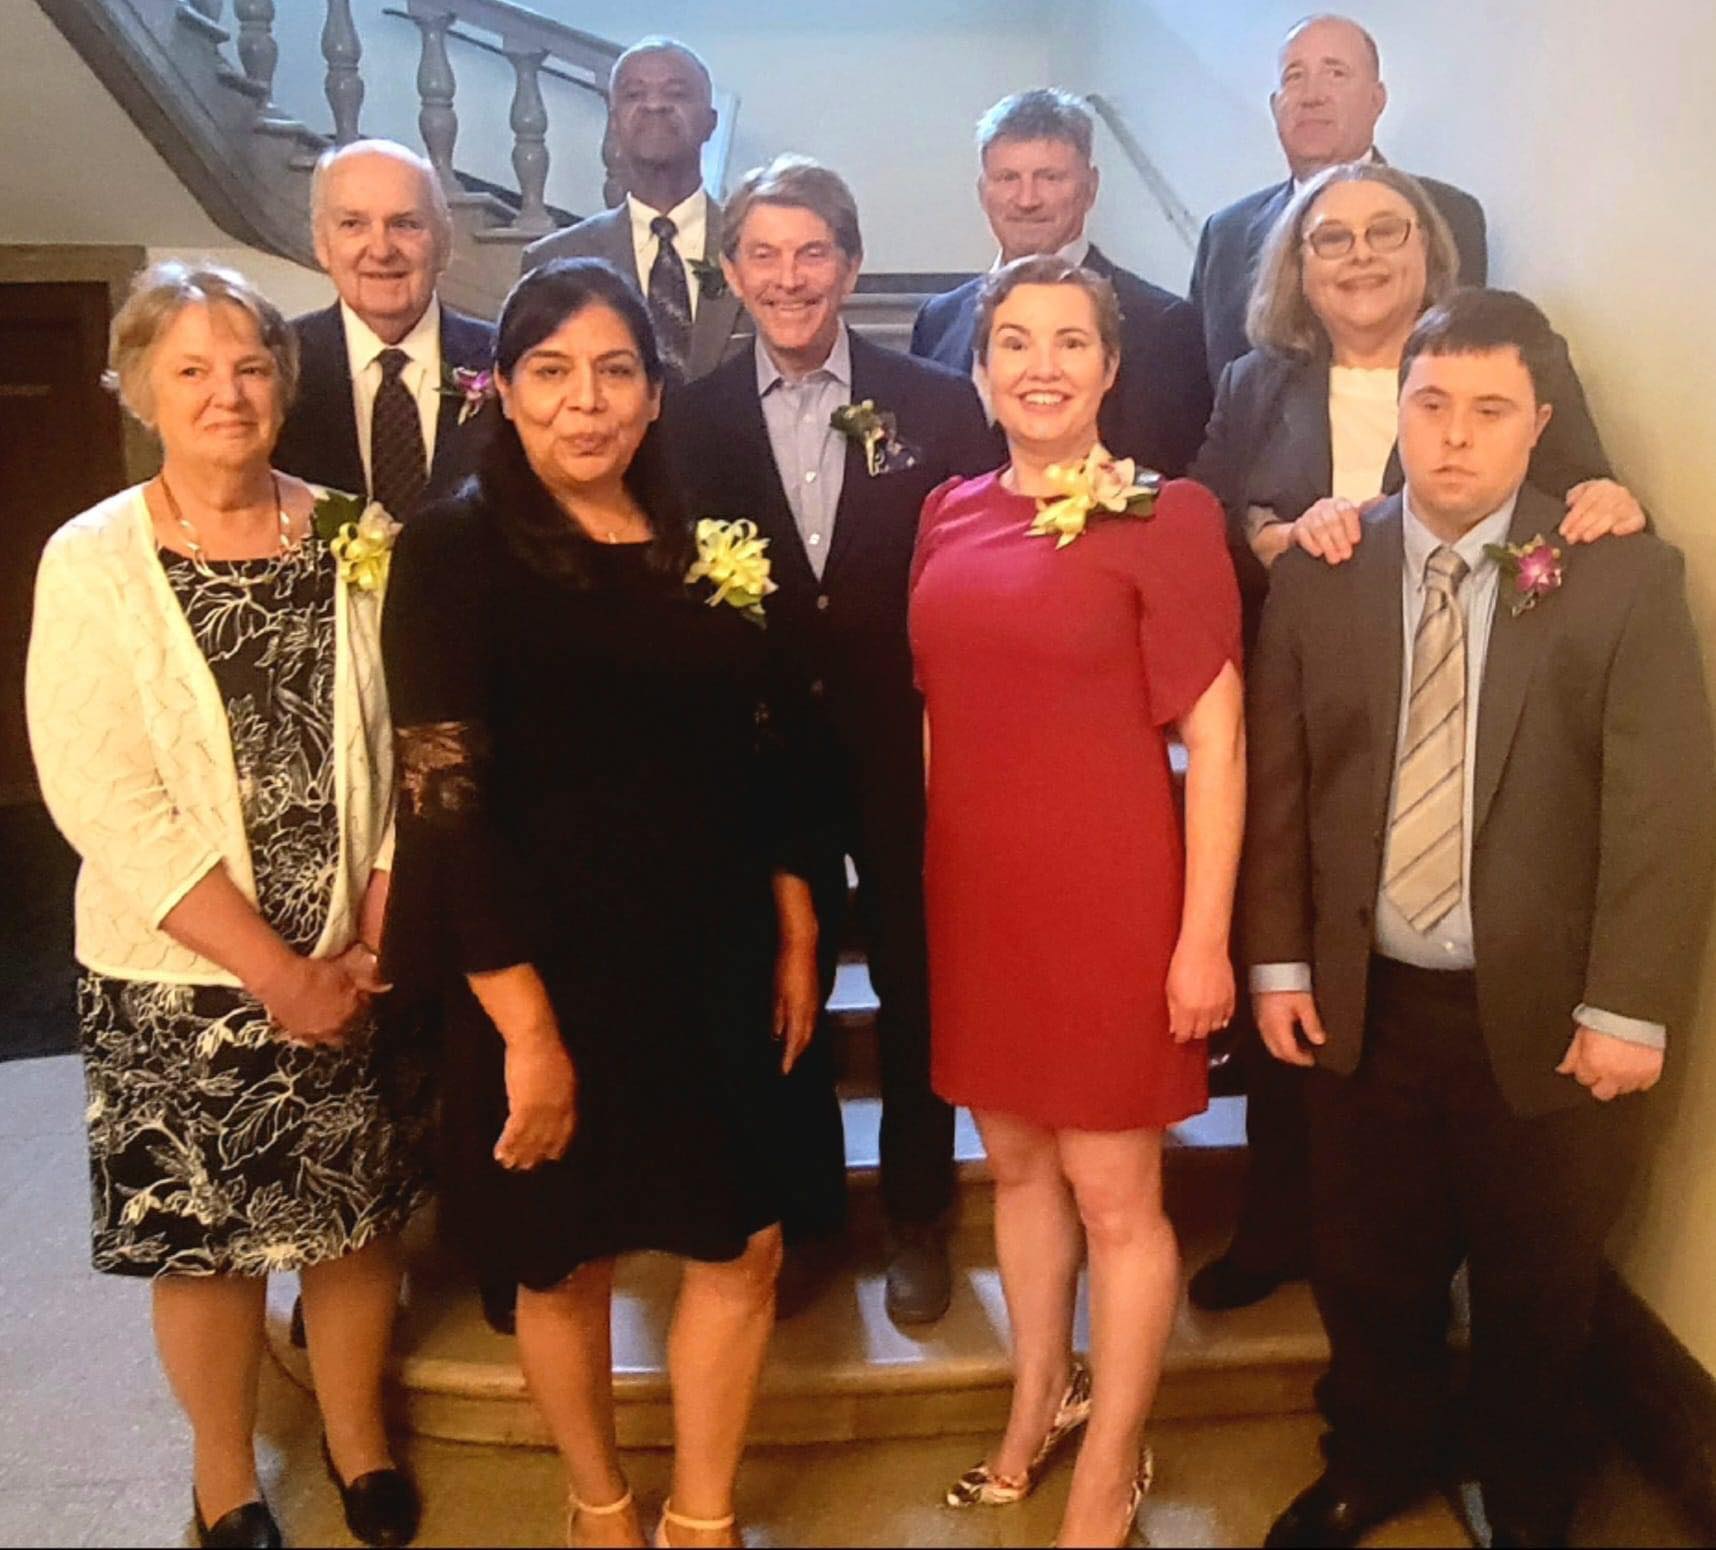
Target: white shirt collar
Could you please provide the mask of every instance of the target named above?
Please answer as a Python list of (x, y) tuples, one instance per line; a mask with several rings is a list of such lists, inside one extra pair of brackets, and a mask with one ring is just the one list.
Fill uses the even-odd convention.
[(641, 202), (631, 193), (626, 196), (635, 246), (641, 251), (645, 244), (654, 240), (651, 223), (659, 215), (664, 214), (673, 221), (676, 229), (674, 245), (683, 256), (687, 253), (700, 258), (707, 256), (706, 249), (709, 198), (705, 190), (700, 187), (669, 211), (661, 212)]
[[(440, 309), (438, 297), (432, 294), (422, 316), (396, 347), (405, 352), (413, 365), (438, 372), (441, 355), (440, 342)], [(342, 300), (340, 306), (347, 344), (349, 368), (352, 379), (357, 382), (388, 346), (361, 317)]]
[[(1054, 256), (1062, 258), (1075, 267), (1082, 267), (1085, 263), (1092, 245), (1087, 237), (1081, 233), (1078, 237), (1055, 251)], [(1004, 266), (1003, 257), (998, 253), (991, 267), (991, 272), (998, 270)]]
[[(1320, 171), (1302, 179), (1296, 176), (1292, 177), (1292, 195), (1297, 195), (1306, 185), (1320, 175), (1321, 171), (1326, 169), (1320, 169)], [(1380, 159), (1379, 154), (1373, 144), (1363, 156), (1356, 160), (1361, 164), (1370, 164), (1377, 163)]]
[[(1466, 532), (1456, 543), (1449, 545), (1467, 564), (1469, 573), (1475, 573), (1489, 560), (1485, 546), (1506, 543), (1519, 493), (1517, 488), (1497, 509)], [(1421, 584), (1428, 558), (1445, 543), (1415, 513), (1408, 489), (1403, 494), (1403, 539), (1406, 574), (1416, 584)]]
[[(852, 380), (850, 338), (846, 324), (842, 321), (839, 325), (835, 341), (826, 360), (801, 380), (807, 380), (820, 374), (826, 374), (850, 392)], [(759, 397), (764, 396), (779, 383), (789, 380), (770, 356), (759, 332), (755, 342), (755, 351)]]

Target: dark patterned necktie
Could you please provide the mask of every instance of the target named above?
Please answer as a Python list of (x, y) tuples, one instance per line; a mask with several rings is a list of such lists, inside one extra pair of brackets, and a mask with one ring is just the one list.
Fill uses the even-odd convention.
[(388, 348), (378, 356), (383, 375), (372, 409), (370, 499), (383, 505), (393, 519), (404, 521), (412, 512), (427, 482), (427, 458), (419, 409), (414, 398), (402, 382), (400, 374), (411, 358), (400, 348)]
[(648, 300), (662, 355), (673, 366), (683, 373), (688, 361), (692, 315), (688, 281), (684, 264), (673, 243), (677, 230), (675, 222), (665, 215), (656, 215), (649, 227), (658, 240), (658, 249), (649, 274)]

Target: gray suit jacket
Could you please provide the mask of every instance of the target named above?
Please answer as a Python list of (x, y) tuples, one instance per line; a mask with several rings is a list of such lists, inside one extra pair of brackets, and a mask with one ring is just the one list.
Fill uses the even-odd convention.
[[(1554, 1074), (1573, 1032), (1572, 1009), (1583, 1002), (1685, 1031), (1696, 987), (1716, 861), (1716, 758), (1700, 657), (1678, 552), (1649, 534), (1563, 547), (1564, 585), (1516, 617), (1503, 576), (1478, 708), (1471, 879), (1479, 1019), (1499, 1087), (1516, 1114), (1535, 1115), (1592, 1101), (1572, 1079)], [(1248, 683), (1249, 802), (1239, 914), (1246, 963), (1308, 962), (1327, 1040), (1317, 1064), (1345, 1076), (1358, 1068), (1364, 1044), (1367, 982), (1402, 691), (1402, 506), (1397, 496), (1375, 511), (1354, 559), (1336, 568), (1294, 552), (1277, 562)], [(1508, 536), (1514, 544), (1554, 532), (1563, 504), (1524, 486)]]
[[(624, 203), (531, 243), (522, 253), (522, 273), (526, 273), (556, 258), (592, 257), (606, 260), (636, 287), (639, 279), (628, 206)], [(706, 285), (698, 303), (692, 329), (688, 373), (693, 380), (708, 373), (730, 352), (743, 313), (739, 299), (723, 287), (720, 294), (711, 295)], [(704, 257), (709, 263), (718, 261), (721, 246), (723, 214), (720, 204), (710, 197)]]

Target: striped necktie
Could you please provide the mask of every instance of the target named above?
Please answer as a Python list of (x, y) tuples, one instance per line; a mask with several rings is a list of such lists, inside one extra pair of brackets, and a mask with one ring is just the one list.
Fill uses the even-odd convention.
[(1455, 908), (1461, 896), (1464, 855), (1464, 782), (1466, 738), (1467, 660), (1464, 617), (1456, 594), (1470, 567), (1451, 548), (1438, 547), (1426, 562), (1424, 603), (1414, 642), (1405, 746), (1397, 765), (1394, 810), (1390, 822), (1383, 870), (1385, 895), (1416, 931), (1424, 932)]
[(689, 285), (683, 260), (674, 245), (677, 227), (672, 218), (658, 214), (651, 220), (650, 229), (658, 240), (658, 249), (649, 274), (648, 301), (663, 357), (682, 374), (688, 361), (692, 315)]

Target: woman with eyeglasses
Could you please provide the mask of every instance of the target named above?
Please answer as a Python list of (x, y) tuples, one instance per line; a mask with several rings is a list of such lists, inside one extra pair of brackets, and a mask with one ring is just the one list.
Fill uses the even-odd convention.
[[(1456, 288), (1459, 259), (1448, 227), (1420, 183), (1382, 163), (1351, 163), (1330, 168), (1303, 186), (1284, 211), (1261, 251), (1246, 322), (1254, 350), (1229, 365), (1222, 375), (1204, 447), (1191, 474), (1222, 499), (1242, 594), (1247, 645), (1254, 639), (1272, 563), (1294, 543), (1332, 564), (1348, 560), (1361, 540), (1367, 506), (1401, 488), (1403, 478), (1395, 448), (1399, 367), (1405, 344), (1419, 317)], [(1208, 1312), (1248, 1305), (1306, 1271), (1308, 1254), (1307, 1157), (1297, 1071), (1270, 1060), (1255, 1039), (1242, 1038), (1237, 1048), (1247, 1071), (1251, 1179), (1233, 1245), (1191, 1279), (1190, 1299)], [(1646, 520), (1635, 498), (1614, 479), (1564, 343), (1552, 417), (1531, 457), (1530, 478), (1541, 490), (1567, 499), (1560, 537), (1575, 543), (1642, 529)]]

